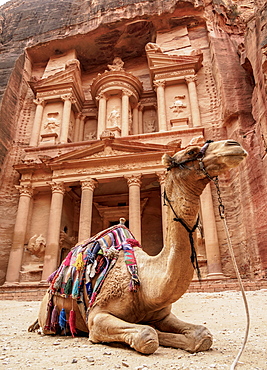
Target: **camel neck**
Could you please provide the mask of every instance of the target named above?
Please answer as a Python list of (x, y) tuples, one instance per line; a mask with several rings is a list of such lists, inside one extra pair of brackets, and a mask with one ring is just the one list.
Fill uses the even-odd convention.
[(169, 304), (179, 299), (181, 295), (185, 293), (192, 279), (194, 270), (191, 258), (192, 256), (192, 239), (194, 239), (197, 219), (199, 213), (200, 195), (206, 184), (201, 184), (202, 189), (196, 188), (193, 189), (189, 186), (183, 186), (181, 182), (178, 183), (172, 179), (166, 182), (166, 193), (169, 200), (167, 203), (168, 211), (167, 223), (168, 231), (166, 241), (164, 246), (157, 258), (158, 262), (165, 268), (160, 275), (160, 285), (159, 292), (166, 292), (157, 299), (162, 301), (160, 302)]

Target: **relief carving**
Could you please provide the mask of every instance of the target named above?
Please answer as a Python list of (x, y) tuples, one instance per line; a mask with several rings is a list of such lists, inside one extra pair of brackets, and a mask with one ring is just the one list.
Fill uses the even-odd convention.
[(51, 113), (48, 113), (47, 116), (46, 121), (44, 124), (44, 129), (45, 133), (55, 133), (59, 135), (60, 125), (59, 116), (59, 112), (55, 112)]
[(177, 114), (178, 117), (180, 113), (183, 112), (184, 108), (188, 107), (187, 106), (185, 102), (184, 103), (185, 95), (177, 95), (179, 96), (175, 96), (173, 104), (169, 107), (173, 112)]
[(45, 252), (46, 244), (46, 240), (42, 234), (41, 233), (38, 237), (35, 233), (35, 235), (31, 237), (26, 248), (26, 249), (30, 254), (34, 255), (39, 258), (43, 257)]

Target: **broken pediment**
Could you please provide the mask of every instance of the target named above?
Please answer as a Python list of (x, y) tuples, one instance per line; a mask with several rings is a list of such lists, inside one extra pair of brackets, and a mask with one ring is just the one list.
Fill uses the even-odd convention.
[(52, 99), (63, 93), (67, 93), (66, 89), (73, 93), (74, 97), (79, 100), (84, 101), (84, 93), (82, 87), (81, 78), (80, 63), (78, 59), (72, 59), (67, 61), (65, 65), (65, 69), (56, 72), (43, 78), (39, 79), (34, 78), (28, 82), (34, 92), (39, 97)]
[(196, 73), (200, 69), (202, 65), (203, 55), (201, 51), (194, 51), (189, 55), (173, 55), (162, 52), (161, 48), (157, 44), (153, 43), (148, 43), (146, 46), (146, 51), (148, 63), (153, 79), (159, 78), (160, 74), (164, 73), (165, 75), (170, 74), (170, 76), (174, 73), (180, 71), (185, 71), (184, 75), (185, 74)]

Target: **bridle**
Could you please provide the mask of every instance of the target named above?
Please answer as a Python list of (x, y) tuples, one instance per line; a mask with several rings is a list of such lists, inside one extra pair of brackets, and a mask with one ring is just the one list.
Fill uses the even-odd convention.
[[(166, 191), (164, 188), (164, 205), (167, 205), (166, 202), (168, 203), (175, 217), (174, 216), (173, 220), (180, 223), (185, 228), (189, 235), (189, 239), (191, 248), (191, 254), (190, 258), (193, 266), (197, 273), (198, 279), (201, 280), (201, 275), (198, 263), (197, 256), (194, 244), (193, 232), (197, 229), (199, 222), (199, 216), (198, 216), (195, 224), (191, 229), (188, 225), (183, 219), (178, 216), (173, 207), (166, 193)], [(211, 180), (215, 179), (209, 175), (206, 170), (203, 161), (206, 151), (209, 145), (214, 140), (207, 140), (203, 146), (197, 154), (197, 155), (189, 159), (179, 162), (176, 161), (175, 158), (171, 157), (171, 163), (166, 170), (170, 171), (173, 168), (177, 168), (183, 169), (185, 168), (192, 169), (185, 164), (192, 162), (198, 160), (200, 169), (210, 181)]]

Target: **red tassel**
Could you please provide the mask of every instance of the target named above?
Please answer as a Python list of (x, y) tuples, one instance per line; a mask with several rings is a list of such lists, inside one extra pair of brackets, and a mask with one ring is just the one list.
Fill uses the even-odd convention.
[(72, 251), (70, 251), (64, 261), (64, 266), (70, 266), (71, 256), (72, 258)]
[(75, 335), (73, 334), (77, 334), (76, 327), (76, 314), (74, 310), (72, 309), (69, 314), (69, 322), (70, 330), (73, 338)]
[(135, 239), (133, 239), (127, 238), (126, 241), (129, 245), (130, 244), (131, 247), (140, 247), (141, 249), (141, 246), (139, 242)]

